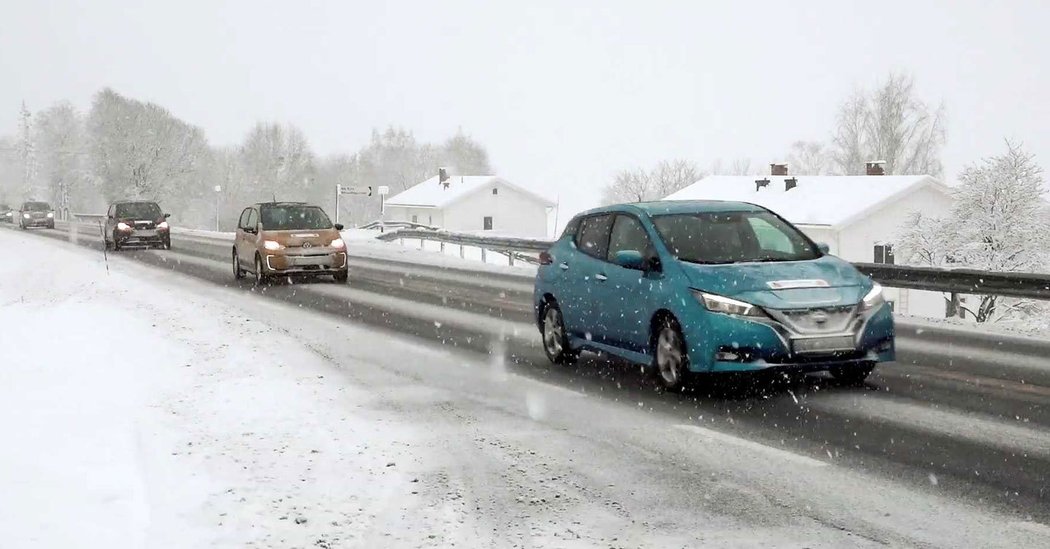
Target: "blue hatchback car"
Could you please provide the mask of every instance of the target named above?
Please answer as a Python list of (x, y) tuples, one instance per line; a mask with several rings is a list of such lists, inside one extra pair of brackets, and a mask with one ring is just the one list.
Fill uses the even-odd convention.
[(848, 263), (827, 253), (827, 247), (816, 243), (780, 216), (762, 207), (748, 203), (713, 201), (664, 201), (611, 206), (588, 211), (574, 218), (548, 252), (542, 254), (535, 285), (534, 302), (545, 351), (551, 362), (572, 363), (583, 350), (605, 352), (651, 368), (660, 383), (668, 389), (679, 389), (696, 373), (770, 370), (809, 371), (829, 370), (832, 375), (850, 383), (861, 383), (879, 362), (894, 361), (894, 323), (890, 306), (883, 300), (881, 287)]

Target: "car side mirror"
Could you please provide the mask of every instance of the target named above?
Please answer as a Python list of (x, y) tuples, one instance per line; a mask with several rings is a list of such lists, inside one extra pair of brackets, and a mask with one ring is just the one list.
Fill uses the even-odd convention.
[(339, 223), (335, 223), (334, 226), (334, 227), (337, 231), (341, 231), (344, 229), (344, 225)]
[(164, 213), (163, 215), (164, 219), (167, 219), (171, 217), (171, 214), (169, 213)]
[(615, 256), (615, 263), (620, 266), (625, 268), (637, 270), (646, 270), (648, 263), (641, 253), (635, 250), (624, 250), (616, 252)]
[(829, 254), (830, 252), (830, 248), (828, 244), (822, 242), (820, 242), (816, 244), (818, 249), (822, 254)]

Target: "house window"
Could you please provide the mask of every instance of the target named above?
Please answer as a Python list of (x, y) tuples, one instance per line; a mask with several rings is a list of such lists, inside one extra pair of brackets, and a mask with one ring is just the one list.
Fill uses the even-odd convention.
[(411, 218), (411, 222), (414, 223), (418, 223), (418, 215), (412, 215)]
[(492, 230), (493, 228), (493, 217), (489, 216), (485, 216), (483, 219), (483, 229), (486, 230)]
[(495, 186), (492, 190), (492, 195), (498, 195), (498, 188), (495, 188)]
[(881, 264), (895, 264), (892, 245), (888, 244), (878, 244), (874, 246), (874, 263)]

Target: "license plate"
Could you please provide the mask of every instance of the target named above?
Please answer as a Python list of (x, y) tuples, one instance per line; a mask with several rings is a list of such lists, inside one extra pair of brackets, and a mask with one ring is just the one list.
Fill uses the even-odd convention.
[(855, 350), (854, 336), (834, 336), (832, 337), (825, 337), (798, 339), (792, 340), (793, 351), (800, 354), (813, 353), (826, 353)]
[(157, 236), (156, 230), (135, 230), (133, 234), (135, 237), (144, 238), (154, 237)]

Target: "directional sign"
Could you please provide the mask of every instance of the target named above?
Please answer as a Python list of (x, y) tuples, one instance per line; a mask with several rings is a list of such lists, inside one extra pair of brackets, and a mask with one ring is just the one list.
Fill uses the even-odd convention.
[(343, 186), (339, 185), (338, 190), (339, 194), (346, 195), (359, 195), (372, 196), (372, 186)]

